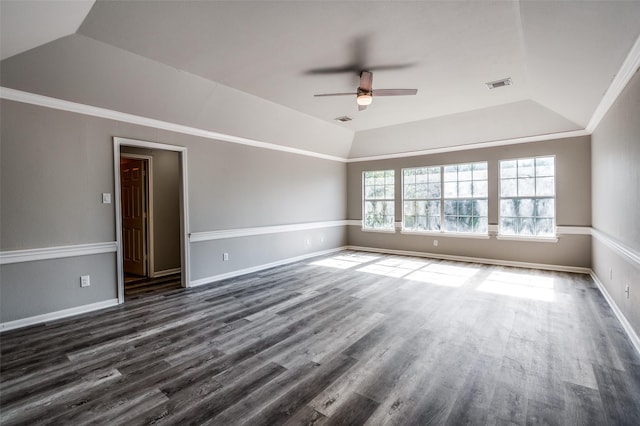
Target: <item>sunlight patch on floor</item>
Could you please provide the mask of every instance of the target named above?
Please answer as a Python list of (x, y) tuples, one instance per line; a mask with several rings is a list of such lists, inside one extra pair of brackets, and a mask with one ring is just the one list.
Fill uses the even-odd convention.
[(358, 254), (344, 254), (325, 259), (310, 263), (311, 265), (318, 266), (322, 266), (334, 268), (339, 269), (349, 269), (360, 265), (366, 263), (373, 261), (379, 258), (379, 256), (368, 255)]
[(555, 302), (554, 286), (554, 282), (553, 278), (533, 275), (526, 273), (502, 272), (497, 271), (492, 273), (478, 286), (477, 290), (485, 292), (508, 296), (548, 302)]
[(454, 287), (461, 287), (465, 282), (479, 271), (479, 268), (469, 267), (462, 267), (444, 264), (431, 264), (405, 277), (409, 280), (443, 286)]

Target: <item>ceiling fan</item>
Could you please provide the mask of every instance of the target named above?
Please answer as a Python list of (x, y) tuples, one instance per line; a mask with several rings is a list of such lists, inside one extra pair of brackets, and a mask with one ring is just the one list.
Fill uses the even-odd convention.
[(351, 96), (356, 95), (356, 99), (359, 111), (365, 110), (367, 106), (371, 104), (374, 96), (392, 96), (417, 95), (417, 89), (378, 89), (374, 90), (372, 87), (372, 82), (373, 74), (369, 71), (362, 71), (360, 74), (360, 82), (356, 92), (342, 93), (319, 94), (313, 95), (316, 97), (341, 96)]

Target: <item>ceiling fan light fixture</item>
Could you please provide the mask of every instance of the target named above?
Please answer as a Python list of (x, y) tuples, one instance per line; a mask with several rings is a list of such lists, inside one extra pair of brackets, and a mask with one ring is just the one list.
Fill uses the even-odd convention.
[(361, 106), (367, 106), (371, 104), (373, 99), (372, 95), (368, 93), (362, 93), (357, 95), (357, 104)]

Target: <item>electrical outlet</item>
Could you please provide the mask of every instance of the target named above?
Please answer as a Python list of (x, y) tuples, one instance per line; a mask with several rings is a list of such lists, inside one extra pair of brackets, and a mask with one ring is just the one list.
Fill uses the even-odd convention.
[(433, 245), (437, 247), (438, 245), (438, 240), (433, 240)]
[(90, 285), (90, 277), (89, 275), (85, 275), (80, 277), (80, 283), (81, 287), (89, 287)]
[(223, 261), (229, 261), (229, 253), (223, 253)]
[(102, 193), (102, 203), (105, 204), (111, 204), (111, 194), (109, 193)]

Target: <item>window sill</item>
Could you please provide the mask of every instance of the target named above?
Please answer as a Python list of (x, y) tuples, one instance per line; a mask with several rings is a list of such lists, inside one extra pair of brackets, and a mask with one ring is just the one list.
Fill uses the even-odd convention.
[(402, 230), (400, 234), (413, 235), (435, 237), (447, 237), (460, 238), (483, 239), (488, 239), (490, 238), (488, 234), (481, 234), (463, 233), (441, 232), (415, 231)]
[(366, 232), (380, 233), (395, 234), (396, 232), (395, 227), (393, 228), (386, 229), (378, 228), (361, 228), (361, 231)]
[(529, 236), (507, 235), (497, 235), (496, 238), (497, 240), (514, 241), (535, 242), (558, 243), (558, 238), (554, 236), (550, 237)]

